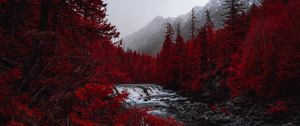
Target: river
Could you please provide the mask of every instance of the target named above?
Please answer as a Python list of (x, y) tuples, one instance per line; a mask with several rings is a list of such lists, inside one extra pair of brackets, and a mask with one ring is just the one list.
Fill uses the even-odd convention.
[(124, 91), (128, 92), (128, 97), (125, 101), (127, 106), (129, 107), (131, 106), (139, 108), (145, 108), (143, 107), (149, 108), (148, 113), (156, 116), (165, 117), (172, 117), (179, 121), (180, 121), (187, 125), (200, 125), (204, 126), (217, 125), (217, 124), (207, 120), (208, 116), (201, 113), (205, 112), (209, 112), (210, 109), (207, 104), (202, 103), (198, 102), (191, 102), (188, 98), (178, 95), (175, 91), (165, 89), (158, 85), (154, 84), (119, 84), (115, 86), (118, 93), (120, 93)]
[[(239, 98), (218, 103), (217, 107), (214, 107), (214, 111), (207, 103), (196, 101), (189, 100), (188, 98), (179, 95), (174, 91), (165, 89), (157, 84), (119, 84), (115, 86), (115, 92), (120, 93), (124, 91), (129, 93), (124, 105), (128, 107), (147, 108), (149, 114), (162, 117), (172, 117), (188, 126), (262, 126), (295, 126), (291, 124), (299, 122), (300, 125), (300, 116), (298, 116), (291, 114), (291, 119), (273, 119), (269, 117), (264, 114), (266, 107), (255, 103), (250, 103), (254, 100), (248, 100), (244, 98)], [(241, 104), (249, 106), (242, 108), (236, 104)], [(229, 112), (224, 112), (223, 107), (228, 108)]]

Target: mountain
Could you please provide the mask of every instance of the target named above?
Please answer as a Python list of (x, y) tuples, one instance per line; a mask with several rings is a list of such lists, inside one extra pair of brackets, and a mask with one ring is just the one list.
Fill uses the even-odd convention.
[(164, 31), (165, 23), (168, 22), (174, 22), (175, 19), (173, 18), (164, 18), (159, 16), (155, 18), (152, 21), (142, 28), (136, 32), (125, 37), (123, 40), (125, 43), (125, 47), (130, 49), (133, 50), (145, 53), (154, 54), (158, 52), (160, 50), (162, 42), (164, 39)]
[[(177, 28), (177, 24), (180, 24), (180, 28), (182, 35), (184, 38), (186, 40), (190, 38), (190, 26), (191, 20), (192, 10), (186, 14), (178, 16), (179, 17), (172, 17), (164, 18), (160, 16), (155, 17), (153, 20), (148, 23), (148, 24), (137, 31), (125, 37), (123, 40), (125, 43), (125, 48), (128, 49), (133, 50), (144, 53), (155, 55), (159, 52), (162, 46), (164, 40), (165, 24), (167, 23), (171, 23), (174, 29), (175, 32)], [(225, 0), (211, 0), (203, 7), (197, 6), (193, 8), (195, 12), (197, 22), (196, 25), (196, 29), (200, 29), (203, 25), (205, 23), (206, 17), (205, 11), (207, 8), (209, 12), (213, 22), (214, 22), (215, 28), (219, 28), (223, 26), (224, 15), (225, 11), (222, 6)], [(249, 4), (252, 4), (253, 2), (258, 3), (257, 0), (242, 0), (242, 2), (249, 1)]]

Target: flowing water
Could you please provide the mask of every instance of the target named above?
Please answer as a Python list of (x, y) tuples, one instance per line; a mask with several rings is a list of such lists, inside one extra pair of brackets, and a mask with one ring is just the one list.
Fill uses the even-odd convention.
[[(268, 126), (281, 126), (287, 122), (292, 120), (280, 120), (274, 121), (270, 120), (264, 116), (263, 111), (263, 106), (256, 105), (243, 108), (234, 105), (233, 103), (238, 103), (239, 100), (227, 101), (219, 104), (226, 107), (232, 111), (237, 113), (235, 114), (229, 114), (222, 111), (221, 107), (214, 108), (214, 110), (206, 103), (189, 100), (188, 98), (179, 95), (174, 91), (165, 89), (158, 85), (154, 84), (120, 84), (115, 86), (115, 93), (120, 93), (124, 91), (128, 92), (128, 97), (125, 101), (124, 105), (127, 107), (148, 108), (148, 113), (156, 116), (165, 117), (172, 117), (188, 126), (220, 126), (218, 125), (227, 126), (261, 126), (259, 125)], [(245, 99), (241, 98), (240, 101), (245, 101)], [(286, 126), (291, 126), (289, 125), (283, 125)], [(300, 117), (299, 120), (300, 123)]]
[(192, 102), (185, 97), (179, 95), (175, 92), (171, 90), (167, 90), (158, 85), (154, 84), (119, 84), (115, 86), (116, 93), (120, 93), (124, 91), (128, 92), (128, 97), (125, 102), (127, 107), (149, 108), (148, 113), (154, 115), (162, 117), (173, 117), (179, 121), (183, 122), (187, 125), (202, 125), (206, 126), (213, 125), (217, 125), (205, 119), (208, 118), (200, 113), (204, 110), (210, 110), (207, 104), (197, 102), (195, 103)]

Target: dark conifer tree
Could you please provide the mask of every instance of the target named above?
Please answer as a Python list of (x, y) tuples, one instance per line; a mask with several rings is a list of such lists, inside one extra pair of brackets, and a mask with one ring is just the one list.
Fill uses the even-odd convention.
[(206, 12), (206, 22), (204, 26), (204, 27), (206, 31), (206, 38), (208, 45), (208, 70), (213, 70), (215, 68), (216, 48), (217, 48), (216, 46), (215, 39), (214, 24), (210, 16), (210, 12), (208, 10), (204, 11)]
[(194, 39), (196, 35), (196, 28), (197, 18), (195, 14), (195, 9), (194, 8), (192, 9), (191, 20), (190, 26), (189, 29), (190, 27), (191, 39)]
[(231, 59), (232, 58), (230, 58), (233, 54), (238, 53), (241, 43), (242, 36), (240, 34), (241, 32), (239, 28), (240, 28), (241, 15), (243, 12), (243, 5), (242, 5), (240, 0), (225, 0), (225, 2), (223, 5), (224, 9), (228, 11), (223, 15), (225, 15), (224, 26), (228, 34), (226, 40), (222, 43), (224, 51), (225, 57), (224, 62), (225, 60), (225, 64), (229, 64)]
[(225, 16), (224, 24), (226, 28), (233, 32), (234, 31), (237, 29), (237, 26), (239, 22), (239, 18), (241, 14), (242, 13), (244, 8), (243, 7), (243, 3), (242, 5), (240, 0), (225, 0), (225, 3), (223, 5), (224, 9), (228, 11), (224, 14)]
[(183, 79), (182, 73), (184, 72), (184, 67), (186, 60), (185, 55), (186, 55), (185, 53), (184, 40), (182, 36), (181, 35), (180, 26), (178, 23), (177, 28), (177, 34), (175, 46), (175, 49), (174, 54), (175, 52), (174, 60), (174, 87), (178, 89), (180, 88), (180, 85), (182, 85)]
[(174, 33), (172, 26), (170, 23), (167, 23), (165, 29), (165, 39), (163, 44), (162, 49), (158, 55), (157, 57), (158, 69), (158, 80), (159, 80), (161, 84), (163, 84), (170, 87), (173, 82), (173, 64), (174, 48), (174, 44), (172, 41)]

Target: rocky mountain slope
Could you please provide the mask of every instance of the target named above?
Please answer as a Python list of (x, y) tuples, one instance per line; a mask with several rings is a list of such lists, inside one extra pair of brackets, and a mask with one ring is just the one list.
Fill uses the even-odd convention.
[[(164, 18), (159, 16), (155, 18), (151, 21), (145, 26), (136, 32), (133, 33), (127, 36), (123, 39), (125, 43), (125, 48), (141, 52), (150, 54), (155, 55), (159, 52), (162, 46), (164, 39), (164, 32), (165, 24), (167, 23), (171, 23), (174, 29), (177, 29), (177, 24), (181, 25), (180, 26), (180, 29), (185, 40), (189, 39), (190, 37), (190, 29), (192, 10), (186, 14), (178, 16), (179, 17), (172, 17)], [(203, 7), (201, 7), (197, 6), (193, 8), (195, 12), (197, 22), (196, 24), (196, 28), (199, 29), (204, 24), (206, 19), (205, 11), (207, 8), (210, 12), (213, 21), (216, 28), (219, 28), (223, 26), (224, 15), (225, 11), (222, 6), (225, 0), (211, 0)], [(247, 4), (244, 5), (249, 5), (253, 3), (253, 2), (258, 3), (257, 0), (244, 0), (243, 3), (248, 3), (246, 2), (244, 1), (252, 1)]]

